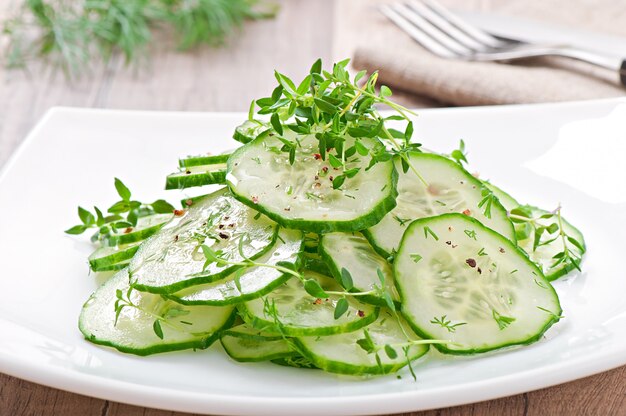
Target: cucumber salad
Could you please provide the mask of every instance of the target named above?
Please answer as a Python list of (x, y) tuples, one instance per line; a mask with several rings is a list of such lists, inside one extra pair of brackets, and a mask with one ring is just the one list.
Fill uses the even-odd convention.
[[(319, 59), (299, 84), (276, 71), (277, 86), (269, 96), (253, 101), (248, 117), (232, 134), (239, 145), (231, 154), (190, 156), (180, 159), (178, 170), (166, 178), (166, 189), (195, 189), (200, 196), (182, 199), (180, 209), (162, 199), (148, 204), (134, 200), (128, 187), (118, 178), (113, 182), (121, 199), (106, 210), (78, 208), (81, 223), (65, 231), (71, 235), (91, 231), (95, 249), (88, 259), (91, 271), (109, 274), (105, 283), (88, 298), (79, 317), (79, 329), (88, 341), (140, 356), (182, 349), (202, 350), (219, 341), (227, 355), (238, 362), (259, 362), (359, 376), (388, 374), (402, 370), (415, 377), (420, 361), (431, 348), (445, 354), (474, 354), (536, 342), (563, 314), (558, 296), (550, 282), (579, 269), (586, 248), (582, 234), (562, 216), (560, 207), (548, 210), (520, 203), (500, 188), (469, 173), (464, 143), (447, 154), (432, 153), (413, 140), (413, 112), (389, 100), (391, 92), (387, 86), (376, 87), (377, 73), (349, 75), (344, 60), (325, 72)], [(381, 107), (393, 110), (393, 115), (380, 115)]]

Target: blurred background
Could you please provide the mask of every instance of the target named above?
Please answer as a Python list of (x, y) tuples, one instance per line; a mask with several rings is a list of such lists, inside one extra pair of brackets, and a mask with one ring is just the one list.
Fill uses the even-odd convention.
[[(193, 2), (174, 0), (11, 0), (0, 2), (0, 14), (4, 29), (1, 39), (3, 64), (0, 68), (0, 167), (5, 163), (12, 151), (46, 110), (52, 106), (69, 106), (153, 110), (200, 111), (244, 111), (252, 99), (268, 95), (274, 86), (273, 70), (277, 69), (295, 79), (302, 78), (314, 60), (320, 56), (326, 64), (346, 58), (353, 58), (352, 65), (357, 69), (380, 70), (380, 82), (392, 86), (397, 100), (414, 107), (496, 104), (588, 99), (624, 95), (615, 74), (572, 61), (555, 58), (538, 58), (517, 62), (513, 65), (441, 59), (423, 48), (380, 13), (379, 6), (390, 1), (356, 0), (274, 0), (270, 2), (241, 0), (200, 0)], [(626, 3), (609, 0), (441, 0), (442, 4), (485, 29), (506, 29), (522, 23), (514, 32), (532, 39), (543, 36), (551, 43), (562, 43), (571, 40), (616, 56), (626, 56), (626, 44), (620, 36), (626, 36)]]

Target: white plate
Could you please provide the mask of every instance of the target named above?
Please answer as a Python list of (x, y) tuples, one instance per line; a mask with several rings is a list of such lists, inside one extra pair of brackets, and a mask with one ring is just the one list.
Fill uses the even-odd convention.
[(624, 246), (626, 239), (626, 100), (610, 100), (579, 103), (422, 111), (416, 123), (416, 138), (435, 150), (445, 151), (455, 148), (460, 138), (465, 139), (472, 168), (524, 201), (551, 209), (562, 202), (564, 215), (584, 232), (589, 249), (583, 273), (556, 282), (566, 318), (547, 333), (546, 339), (528, 347), (468, 358), (443, 357), (433, 353), (417, 365), (417, 383), (407, 375), (361, 380), (264, 364), (238, 364), (229, 360), (217, 345), (204, 352), (171, 353), (143, 358), (121, 354), (83, 341), (76, 322), (82, 303), (97, 285), (85, 262), (91, 248), (84, 238), (65, 236), (62, 231), (77, 222), (76, 206), (107, 206), (116, 199), (112, 177), (122, 178), (141, 200), (167, 196), (174, 202), (180, 195), (163, 192), (164, 176), (175, 168), (178, 156), (209, 151), (218, 152), (234, 146), (228, 139), (233, 128), (245, 116), (237, 114), (163, 113), (90, 110), (59, 108), (51, 110), (37, 126), (0, 176), (0, 291), (0, 371), (35, 382), (92, 396), (144, 406), (203, 413), (272, 415), (367, 414), (401, 412), (454, 405), (496, 398), (557, 384), (626, 364), (626, 320)]

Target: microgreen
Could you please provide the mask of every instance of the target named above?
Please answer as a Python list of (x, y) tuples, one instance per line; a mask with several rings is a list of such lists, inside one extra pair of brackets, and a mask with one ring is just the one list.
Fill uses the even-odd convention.
[(82, 207), (78, 206), (78, 214), (81, 224), (73, 226), (65, 231), (68, 234), (76, 235), (84, 233), (87, 230), (93, 228), (97, 229), (90, 239), (94, 242), (98, 241), (106, 244), (113, 233), (121, 229), (131, 229), (136, 226), (139, 218), (154, 214), (173, 213), (175, 208), (166, 201), (161, 199), (155, 201), (151, 203), (144, 203), (131, 199), (132, 194), (128, 187), (119, 179), (115, 177), (114, 184), (120, 200), (114, 203), (106, 212), (110, 215), (105, 216), (100, 208), (94, 206), (94, 214)]
[[(387, 86), (381, 87), (380, 93), (376, 93), (377, 71), (366, 78), (362, 71), (352, 80), (346, 68), (349, 59), (334, 64), (331, 72), (323, 70), (321, 60), (317, 60), (311, 68), (308, 75), (298, 84), (282, 73), (274, 72), (278, 84), (270, 96), (256, 100), (257, 114), (270, 118), (270, 124), (275, 136), (284, 145), (278, 150), (288, 154), (289, 163), (293, 165), (298, 160), (297, 154), (302, 151), (296, 144), (286, 139), (288, 130), (300, 134), (313, 134), (318, 141), (317, 150), (320, 159), (328, 162), (331, 167), (340, 171), (333, 177), (332, 184), (334, 189), (340, 190), (348, 180), (359, 174), (359, 168), (354, 166), (353, 156), (370, 157), (369, 170), (378, 163), (388, 161), (397, 156), (401, 161), (404, 171), (413, 170), (424, 183), (423, 177), (411, 166), (407, 153), (413, 151), (420, 151), (420, 144), (410, 142), (414, 128), (409, 116), (413, 112), (387, 99), (392, 94)], [(397, 118), (406, 122), (404, 131), (388, 128), (374, 105), (383, 105), (397, 111)], [(347, 145), (346, 136), (350, 136), (355, 140)]]
[(560, 267), (564, 267), (569, 270), (574, 269), (580, 271), (580, 265), (585, 248), (584, 243), (573, 236), (568, 234), (565, 228), (561, 213), (561, 207), (559, 206), (553, 211), (534, 215), (532, 207), (526, 206), (521, 206), (513, 209), (509, 213), (509, 217), (515, 225), (516, 231), (516, 236), (519, 241), (532, 239), (532, 251), (535, 252), (541, 247), (560, 242), (561, 250), (552, 257), (552, 261), (547, 267), (548, 271)]

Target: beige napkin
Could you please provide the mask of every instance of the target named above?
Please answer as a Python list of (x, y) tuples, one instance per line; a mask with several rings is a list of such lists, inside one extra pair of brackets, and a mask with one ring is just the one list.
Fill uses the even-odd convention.
[[(439, 58), (425, 50), (378, 12), (375, 6), (381, 2), (368, 0), (343, 0), (340, 7), (349, 12), (352, 29), (357, 31), (359, 37), (351, 40), (356, 45), (352, 64), (355, 69), (380, 70), (379, 82), (415, 95), (417, 99), (402, 100), (415, 105), (432, 105), (433, 100), (441, 104), (464, 105), (477, 105), (544, 102), (614, 97), (626, 95), (626, 90), (611, 80), (617, 76), (574, 61), (555, 58), (543, 58), (510, 65), (492, 63), (466, 62)], [(456, 0), (442, 0), (449, 7), (485, 10), (500, 13), (505, 13), (588, 29), (604, 28), (607, 33), (626, 35), (626, 3), (617, 8), (612, 0), (600, 0), (586, 3), (563, 0), (544, 1), (534, 0), (512, 2), (499, 0), (477, 2)], [(573, 7), (574, 13), (557, 13)]]

